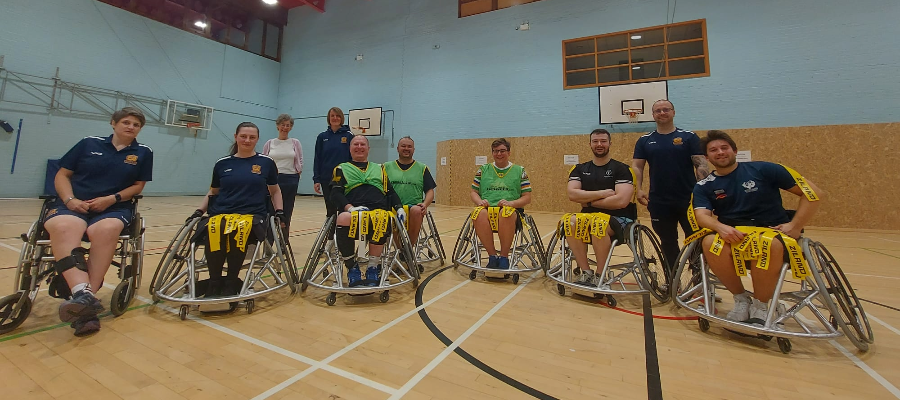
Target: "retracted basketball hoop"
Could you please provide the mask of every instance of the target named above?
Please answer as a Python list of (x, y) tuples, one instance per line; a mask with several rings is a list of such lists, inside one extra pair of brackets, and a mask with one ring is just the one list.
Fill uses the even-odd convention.
[(625, 109), (627, 110), (623, 110), (623, 113), (627, 115), (629, 124), (630, 123), (635, 123), (639, 122), (639, 115), (643, 113), (643, 109)]
[(185, 125), (193, 135), (194, 136), (196, 137), (201, 125), (200, 123), (186, 123), (186, 125)]

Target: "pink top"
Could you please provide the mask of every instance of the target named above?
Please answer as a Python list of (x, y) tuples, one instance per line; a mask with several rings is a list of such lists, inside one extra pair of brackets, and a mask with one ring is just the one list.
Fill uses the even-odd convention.
[[(294, 152), (295, 156), (294, 159), (294, 167), (298, 174), (302, 173), (303, 161), (303, 157), (302, 148), (300, 143), (298, 139), (294, 138), (289, 138), (293, 143)], [(272, 141), (277, 139), (269, 139), (264, 145), (262, 154), (269, 156), (270, 148)]]

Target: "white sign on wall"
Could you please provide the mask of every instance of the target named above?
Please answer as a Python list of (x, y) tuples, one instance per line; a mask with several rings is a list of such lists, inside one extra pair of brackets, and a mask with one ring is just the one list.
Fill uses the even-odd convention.
[(752, 161), (751, 158), (751, 151), (749, 150), (742, 150), (737, 152), (736, 156), (736, 160), (739, 162), (748, 162)]
[(487, 163), (487, 156), (475, 156), (475, 165), (478, 166), (483, 165)]
[(440, 162), (441, 165), (443, 166), (447, 165), (447, 158), (445, 157), (441, 157)]
[(577, 165), (579, 162), (579, 156), (577, 155), (564, 155), (564, 164), (567, 165)]

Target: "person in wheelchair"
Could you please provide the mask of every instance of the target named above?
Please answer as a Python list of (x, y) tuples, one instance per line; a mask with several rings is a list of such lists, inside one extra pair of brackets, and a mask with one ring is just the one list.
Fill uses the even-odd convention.
[[(229, 156), (219, 159), (214, 166), (209, 192), (204, 196), (200, 206), (187, 220), (200, 217), (208, 211), (209, 218), (200, 222), (193, 241), (206, 243), (205, 249), (209, 278), (204, 297), (230, 296), (238, 294), (243, 285), (239, 275), (246, 256), (247, 245), (265, 240), (267, 236), (266, 216), (269, 212), (268, 203), (270, 199), (275, 211), (275, 216), (281, 222), (284, 218), (281, 190), (278, 184), (278, 170), (274, 160), (255, 151), (255, 147), (259, 139), (259, 128), (251, 122), (243, 122), (236, 127), (235, 142), (231, 148)], [(223, 280), (223, 269), (226, 261), (228, 265), (227, 275)]]
[[(489, 256), (487, 268), (509, 270), (509, 255), (519, 219), (519, 214), (526, 205), (530, 204), (532, 187), (524, 167), (509, 162), (511, 147), (507, 139), (501, 138), (492, 142), (491, 147), (494, 163), (482, 165), (476, 172), (471, 188), (470, 197), (477, 207), (499, 207), (500, 211), (497, 221), (497, 226), (493, 228), (487, 211), (479, 213), (474, 222), (476, 234)], [(501, 248), (499, 254), (494, 246), (493, 229), (498, 232)]]
[[(704, 237), (702, 243), (703, 253), (712, 272), (734, 296), (734, 307), (725, 317), (733, 321), (763, 324), (780, 275), (780, 261), (784, 256), (785, 244), (779, 235), (771, 244), (766, 265), (762, 265), (764, 257), (751, 261), (748, 270), (752, 273), (753, 295), (746, 291), (736, 270), (732, 247), (741, 244), (747, 234), (736, 226), (767, 227), (795, 239), (799, 238), (803, 228), (812, 218), (824, 193), (814, 184), (787, 167), (769, 162), (736, 162), (737, 145), (727, 133), (712, 129), (701, 141), (707, 159), (715, 168), (714, 172), (696, 184), (693, 190), (692, 209), (699, 227), (709, 229), (718, 234)], [(800, 197), (799, 207), (793, 217), (782, 207), (781, 189)], [(782, 315), (784, 306), (776, 305), (776, 312)], [(710, 248), (714, 245), (720, 245), (718, 255)], [(717, 244), (716, 237), (723, 239)]]
[(384, 168), (391, 184), (407, 212), (408, 224), (407, 231), (412, 247), (415, 248), (424, 217), (428, 208), (434, 200), (434, 191), (436, 184), (428, 167), (424, 164), (413, 159), (415, 150), (414, 142), (408, 135), (398, 140), (398, 160), (384, 164)]
[(623, 243), (625, 235), (625, 227), (636, 220), (637, 216), (636, 206), (632, 201), (634, 194), (633, 176), (629, 166), (610, 157), (611, 136), (606, 129), (595, 129), (589, 134), (591, 150), (594, 156), (592, 160), (575, 166), (571, 169), (567, 186), (567, 194), (571, 201), (581, 204), (581, 212), (590, 215), (572, 216), (570, 222), (572, 231), (580, 223), (588, 227), (592, 225), (595, 218), (604, 214), (611, 216), (602, 236), (590, 235), (589, 240), (593, 245), (597, 262), (597, 276), (590, 268), (587, 255), (587, 242), (573, 235), (567, 235), (566, 240), (581, 271), (576, 282), (583, 285), (596, 286), (600, 278), (599, 274), (611, 249), (613, 234), (619, 243)]
[[(55, 269), (64, 278), (73, 296), (59, 306), (59, 317), (64, 322), (71, 322), (77, 336), (93, 333), (100, 329), (98, 314), (104, 309), (94, 295), (94, 290), (99, 290), (112, 261), (121, 232), (131, 222), (134, 211), (130, 200), (141, 192), (147, 182), (152, 180), (153, 150), (137, 142), (136, 137), (145, 123), (145, 116), (138, 108), (126, 107), (112, 114), (110, 123), (114, 133), (107, 137), (84, 137), (60, 159), (60, 169), (53, 180), (58, 197), (56, 207), (50, 209), (43, 223), (50, 237), (51, 247), (56, 262)], [(90, 250), (85, 250), (81, 245), (84, 236), (91, 242)]]
[(364, 280), (357, 262), (355, 245), (356, 229), (363, 230), (361, 226), (357, 227), (354, 212), (366, 212), (378, 210), (389, 212), (395, 209), (401, 222), (407, 218), (399, 197), (388, 179), (385, 169), (381, 164), (368, 162), (369, 142), (365, 136), (358, 135), (351, 138), (350, 147), (352, 161), (339, 164), (334, 170), (331, 185), (332, 202), (342, 211), (337, 216), (336, 243), (347, 270), (348, 285), (352, 287), (359, 286), (377, 286), (380, 281), (381, 266), (378, 264), (391, 227), (389, 215), (381, 214), (382, 220), (377, 217), (377, 213), (370, 213), (367, 240), (369, 244), (369, 256)]

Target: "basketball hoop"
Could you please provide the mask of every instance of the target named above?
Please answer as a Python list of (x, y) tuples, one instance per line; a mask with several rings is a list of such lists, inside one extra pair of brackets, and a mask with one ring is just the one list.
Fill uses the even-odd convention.
[(639, 122), (639, 115), (644, 113), (642, 109), (625, 109), (627, 110), (623, 110), (623, 112), (628, 118), (628, 123), (635, 123)]
[(200, 123), (186, 123), (186, 125), (185, 125), (193, 135), (194, 136), (196, 137), (201, 125)]
[(361, 134), (365, 135), (366, 132), (368, 128), (362, 127), (353, 127), (353, 128), (361, 131)]

